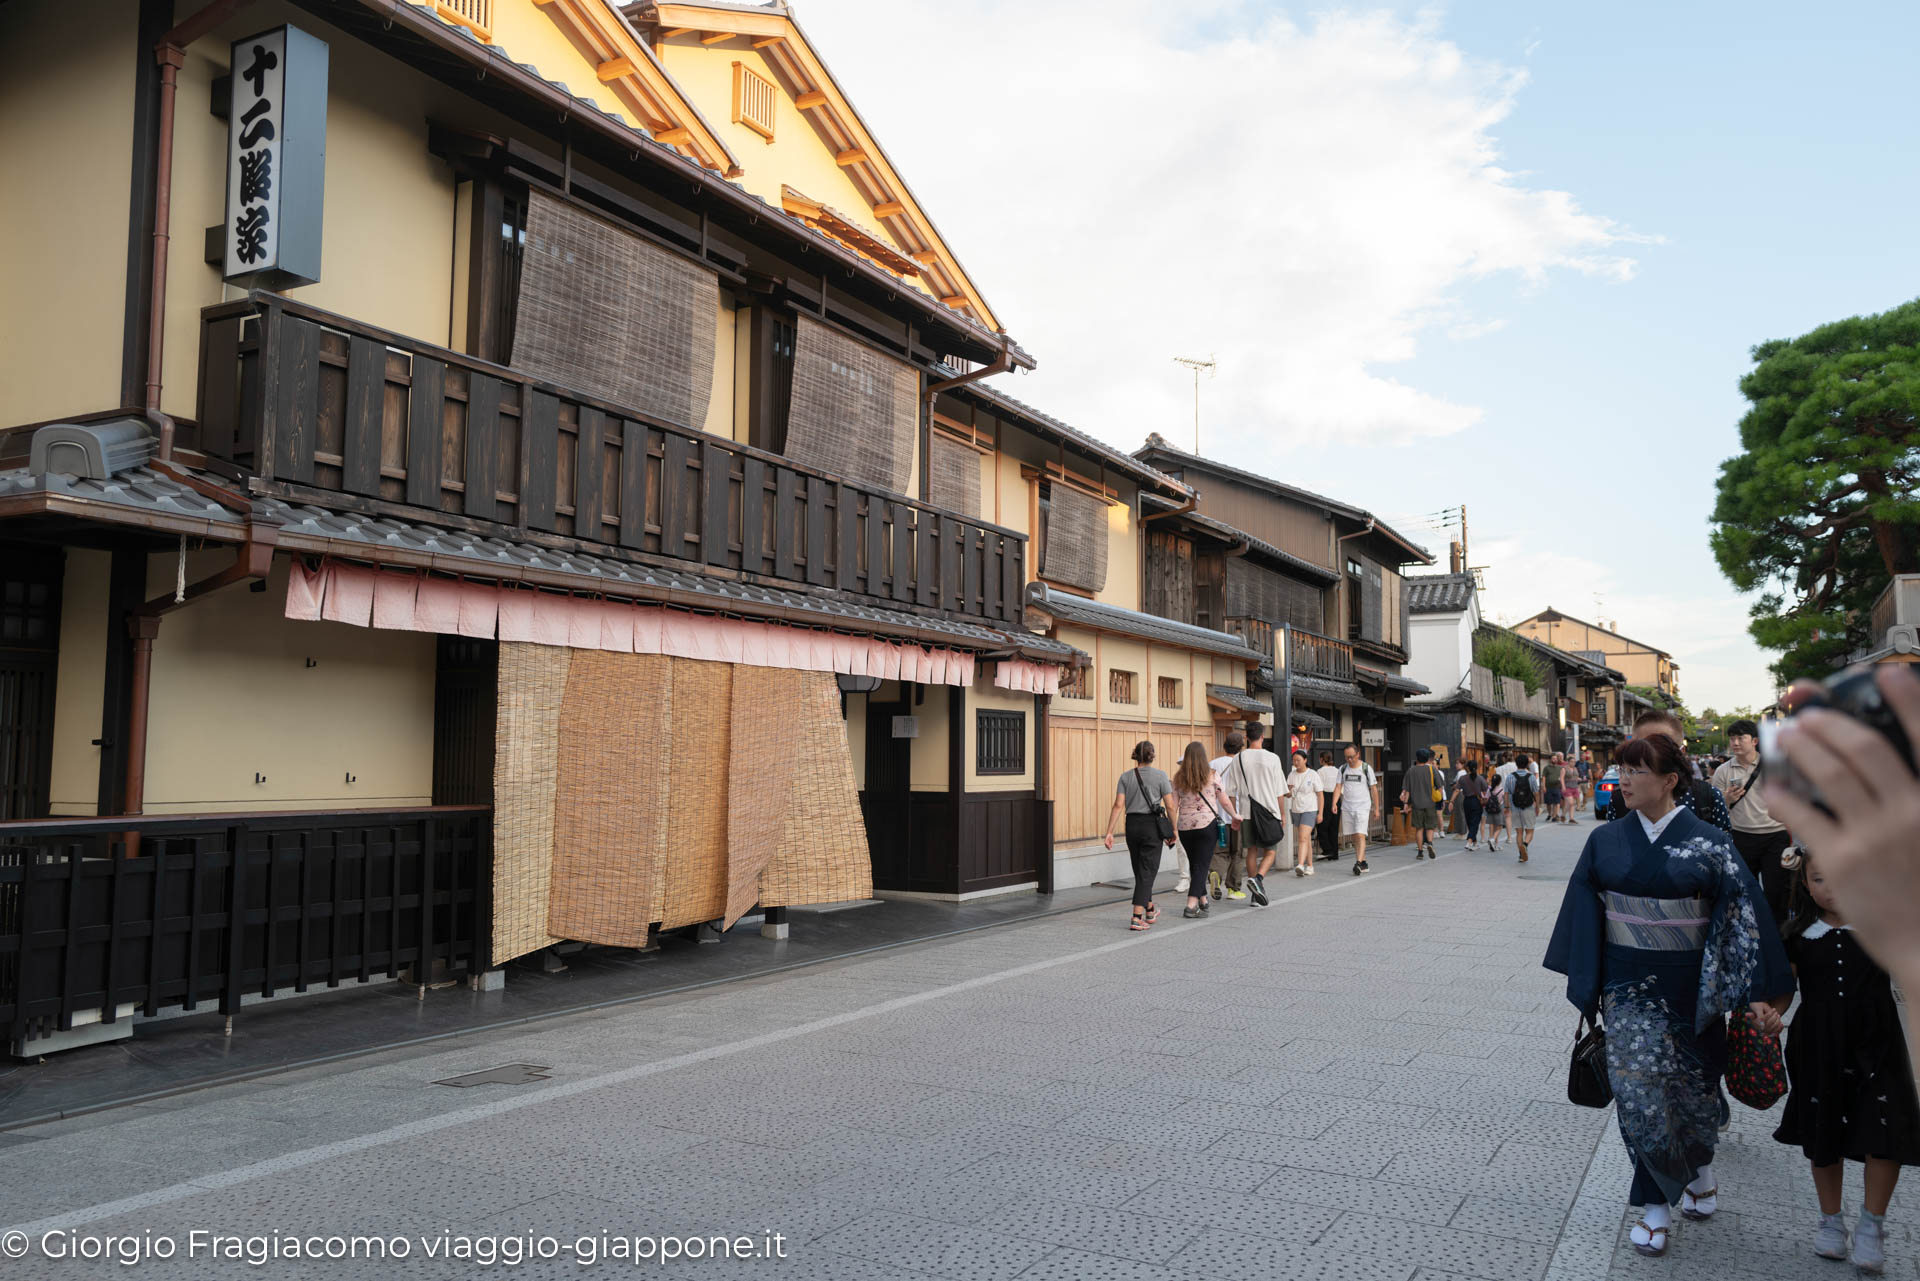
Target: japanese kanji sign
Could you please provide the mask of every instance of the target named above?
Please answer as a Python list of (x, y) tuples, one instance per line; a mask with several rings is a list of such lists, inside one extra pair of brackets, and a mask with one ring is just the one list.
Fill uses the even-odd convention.
[(232, 43), (224, 274), (229, 280), (276, 289), (315, 282), (320, 274), (325, 145), (328, 45), (296, 28), (284, 26)]

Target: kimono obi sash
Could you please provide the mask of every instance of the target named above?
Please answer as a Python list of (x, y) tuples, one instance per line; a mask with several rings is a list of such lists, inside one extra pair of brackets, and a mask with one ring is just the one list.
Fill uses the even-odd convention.
[(1705, 946), (1712, 915), (1711, 901), (1698, 897), (1671, 899), (1630, 896), (1603, 891), (1601, 895), (1605, 911), (1607, 940), (1609, 944), (1643, 950), (1672, 951), (1702, 951)]

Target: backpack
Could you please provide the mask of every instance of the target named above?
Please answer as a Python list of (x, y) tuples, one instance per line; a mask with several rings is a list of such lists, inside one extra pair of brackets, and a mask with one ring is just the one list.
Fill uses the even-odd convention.
[(1516, 771), (1514, 775), (1514, 786), (1511, 801), (1516, 809), (1533, 807), (1536, 799), (1530, 771)]

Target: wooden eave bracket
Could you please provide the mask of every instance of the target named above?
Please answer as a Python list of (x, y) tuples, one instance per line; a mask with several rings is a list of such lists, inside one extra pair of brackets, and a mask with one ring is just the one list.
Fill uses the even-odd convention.
[(1020, 468), (1022, 478), (1028, 480), (1044, 479), (1054, 483), (1062, 484), (1099, 499), (1111, 506), (1119, 505), (1117, 489), (1069, 471), (1057, 463), (1049, 461), (1041, 469), (1025, 463)]

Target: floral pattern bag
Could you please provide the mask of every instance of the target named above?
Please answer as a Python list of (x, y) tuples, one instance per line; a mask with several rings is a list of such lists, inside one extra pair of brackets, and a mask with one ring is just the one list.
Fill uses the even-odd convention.
[(1786, 1094), (1788, 1086), (1779, 1037), (1775, 1035), (1764, 1035), (1751, 1025), (1743, 1013), (1736, 1013), (1729, 1021), (1727, 1040), (1728, 1062), (1725, 1078), (1727, 1090), (1732, 1097), (1747, 1106), (1762, 1111), (1769, 1109)]

